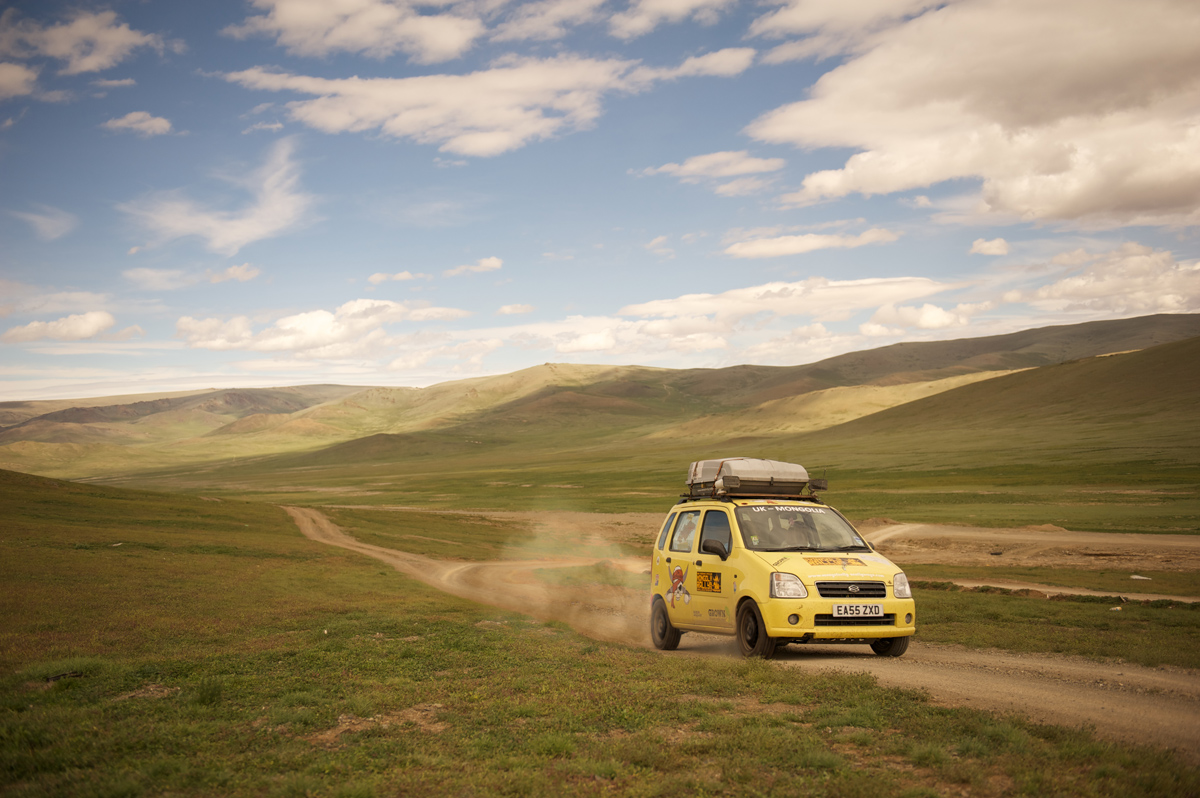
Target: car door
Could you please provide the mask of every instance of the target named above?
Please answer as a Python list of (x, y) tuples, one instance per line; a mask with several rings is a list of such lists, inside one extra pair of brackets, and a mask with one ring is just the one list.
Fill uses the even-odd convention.
[(695, 627), (700, 617), (699, 611), (691, 606), (695, 585), (695, 553), (701, 510), (680, 512), (666, 548), (662, 553), (665, 568), (663, 572), (664, 594), (669, 618), (673, 624), (679, 627)]
[(733, 585), (734, 575), (729, 566), (720, 556), (702, 551), (705, 540), (717, 540), (728, 554), (733, 548), (730, 515), (722, 509), (709, 509), (704, 514), (693, 564), (695, 570), (692, 601), (700, 615), (696, 622), (702, 625), (724, 630), (733, 629)]

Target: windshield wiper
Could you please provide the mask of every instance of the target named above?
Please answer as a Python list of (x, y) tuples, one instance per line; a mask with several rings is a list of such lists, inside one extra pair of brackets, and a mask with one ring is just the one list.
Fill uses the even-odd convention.
[(820, 549), (816, 549), (806, 546), (796, 546), (792, 547), (783, 547), (763, 548), (755, 549), (755, 551), (764, 552), (776, 552), (799, 551), (823, 551)]

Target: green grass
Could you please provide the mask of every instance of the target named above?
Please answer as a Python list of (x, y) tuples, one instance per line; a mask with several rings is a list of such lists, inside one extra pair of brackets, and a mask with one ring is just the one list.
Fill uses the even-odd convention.
[(1003, 592), (962, 591), (949, 584), (915, 583), (913, 596), (917, 603), (919, 633), (921, 641), (956, 644), (977, 649), (994, 648), (1018, 652), (1071, 654), (1099, 659), (1115, 658), (1149, 667), (1168, 665), (1200, 669), (1200, 604), (1157, 602), (1149, 606), (1135, 602), (1099, 601), (1088, 596), (1055, 600), (1014, 595)]
[(438, 593), (368, 559), (302, 539), (277, 508), (53, 483), (0, 473), (0, 505), (6, 521), (0, 541), (0, 617), (4, 634), (0, 674), (0, 793), (17, 796), (262, 795), (271, 796), (498, 795), (615, 794), (943, 795), (970, 787), (980, 794), (1188, 796), (1200, 790), (1198, 774), (1165, 751), (1099, 742), (1089, 734), (970, 710), (935, 707), (921, 693), (881, 688), (870, 676), (803, 673), (760, 661), (674, 656), (587, 640), (559, 624), (544, 624)]
[[(1121, 570), (1083, 570), (1058, 568), (999, 566), (994, 567), (922, 564), (905, 564), (904, 569), (911, 579), (935, 581), (959, 578), (976, 580), (993, 579), (1028, 582), (1053, 586), (1088, 589), (1119, 595), (1132, 595), (1147, 593), (1188, 597), (1200, 597), (1200, 572), (1156, 571), (1137, 568), (1137, 563), (1127, 563)], [(1134, 574), (1149, 577), (1149, 581), (1133, 580), (1129, 577)]]

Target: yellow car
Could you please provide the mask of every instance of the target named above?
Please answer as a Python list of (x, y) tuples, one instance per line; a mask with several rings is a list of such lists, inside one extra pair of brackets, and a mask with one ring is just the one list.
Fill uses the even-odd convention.
[(823, 480), (811, 480), (802, 465), (743, 457), (693, 462), (688, 474), (688, 492), (666, 517), (652, 555), (651, 637), (657, 649), (675, 650), (684, 631), (736, 636), (743, 655), (770, 658), (778, 646), (796, 643), (867, 643), (877, 655), (902, 656), (915, 630), (915, 606), (905, 573), (871, 547), (840, 513), (817, 498), (813, 490), (826, 488)]

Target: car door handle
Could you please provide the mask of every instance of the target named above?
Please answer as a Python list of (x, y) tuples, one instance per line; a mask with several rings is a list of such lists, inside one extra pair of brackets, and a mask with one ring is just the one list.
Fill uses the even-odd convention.
[(665, 560), (665, 562), (669, 564), (672, 562), (672, 558), (671, 557), (667, 557)]
[(695, 563), (696, 565), (701, 566), (703, 565), (703, 561), (701, 560), (696, 560)]

